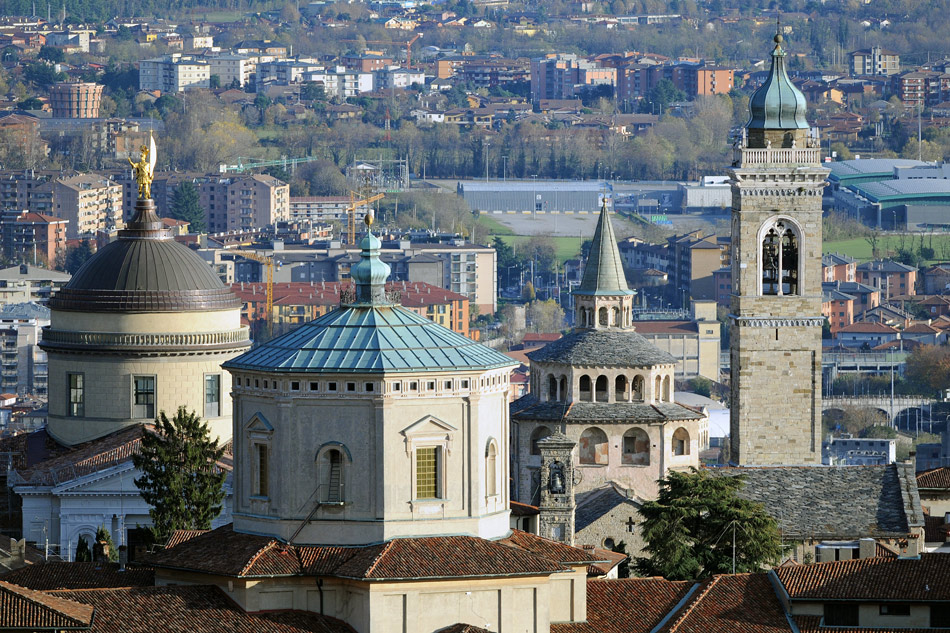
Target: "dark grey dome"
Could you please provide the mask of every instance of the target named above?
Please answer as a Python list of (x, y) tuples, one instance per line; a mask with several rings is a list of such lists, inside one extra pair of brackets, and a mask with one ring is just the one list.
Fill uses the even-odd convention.
[(215, 274), (209, 265), (190, 249), (174, 240), (149, 205), (146, 209), (140, 208), (136, 219), (120, 232), (117, 240), (102, 248), (81, 267), (66, 286), (50, 298), (49, 307), (56, 310), (103, 312), (167, 312), (200, 311), (239, 308), (240, 302)]
[(676, 360), (672, 355), (659, 349), (643, 336), (631, 330), (610, 329), (606, 330), (579, 330), (548, 344), (542, 348), (527, 355), (530, 360), (536, 362), (552, 362), (572, 365), (591, 366), (645, 367), (650, 366), (675, 364)]

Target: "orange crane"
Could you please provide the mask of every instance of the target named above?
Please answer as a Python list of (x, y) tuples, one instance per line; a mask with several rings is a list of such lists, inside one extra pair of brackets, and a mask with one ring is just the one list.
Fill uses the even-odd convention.
[(274, 260), (272, 256), (265, 256), (254, 253), (241, 251), (239, 255), (246, 258), (263, 264), (266, 270), (265, 302), (266, 308), (266, 319), (269, 339), (273, 332), (273, 289), (274, 267)]
[(348, 220), (348, 245), (355, 245), (355, 233), (356, 229), (355, 214), (356, 209), (360, 206), (367, 205), (384, 198), (384, 194), (378, 194), (364, 199), (356, 200), (354, 194), (351, 190), (350, 197), (350, 204), (347, 208)]
[(422, 37), (423, 33), (414, 33), (412, 38), (409, 40), (404, 42), (398, 41), (384, 41), (362, 40), (345, 39), (338, 41), (352, 43), (360, 43), (391, 46), (396, 45), (404, 45), (406, 48), (406, 60), (408, 69), (412, 69), (411, 58), (411, 46)]

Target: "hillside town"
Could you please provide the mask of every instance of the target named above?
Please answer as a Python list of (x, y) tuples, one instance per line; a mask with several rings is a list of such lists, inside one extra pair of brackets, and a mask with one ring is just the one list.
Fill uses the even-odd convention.
[(492, 0), (283, 3), (264, 0), (46, 4), (12, 0), (0, 14), (0, 480), (0, 625), (2, 631), (432, 633), (877, 632), (950, 631), (950, 51), (940, 36), (950, 12), (919, 2), (754, 3), (633, 0), (537, 3)]

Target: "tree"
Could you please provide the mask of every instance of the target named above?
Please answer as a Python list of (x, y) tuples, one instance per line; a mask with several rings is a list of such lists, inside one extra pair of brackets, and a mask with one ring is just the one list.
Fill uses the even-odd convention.
[(46, 60), (50, 62), (57, 63), (63, 62), (65, 59), (65, 54), (63, 50), (53, 46), (43, 45), (40, 50), (37, 56), (40, 59)]
[(565, 315), (564, 311), (558, 303), (553, 299), (549, 299), (544, 301), (535, 300), (530, 302), (527, 307), (527, 318), (530, 324), (531, 331), (538, 333), (544, 333), (557, 332), (565, 328)]
[(221, 80), (220, 75), (216, 74), (211, 74), (209, 77), (209, 89), (214, 90), (221, 88)]
[(90, 244), (87, 240), (83, 240), (77, 246), (72, 248), (67, 251), (65, 259), (65, 270), (71, 274), (75, 274), (82, 266), (93, 254)]
[(105, 543), (108, 548), (108, 557), (110, 562), (118, 562), (118, 552), (113, 542), (110, 532), (101, 524), (97, 531), (95, 537), (95, 544)]
[(690, 383), (690, 387), (693, 392), (701, 396), (710, 397), (712, 388), (712, 381), (707, 378), (702, 376), (697, 377), (692, 379)]
[(75, 557), (75, 562), (92, 562), (92, 553), (84, 536), (80, 536), (77, 545)]
[(152, 532), (157, 542), (164, 543), (177, 529), (210, 529), (212, 520), (220, 513), (224, 496), (223, 484), (226, 474), (216, 465), (225, 452), (216, 439), (212, 439), (207, 425), (194, 413), (180, 406), (174, 417), (169, 419), (164, 411), (160, 413), (155, 430), (144, 433), (140, 452), (133, 456), (133, 464), (143, 475), (134, 481), (144, 500), (151, 506), (149, 512), (153, 523)]
[(909, 382), (933, 393), (950, 387), (950, 348), (944, 346), (922, 345), (914, 349), (908, 357), (906, 361), (905, 377)]
[(658, 500), (645, 502), (640, 511), (643, 517), (642, 534), (648, 556), (635, 558), (635, 569), (644, 576), (662, 576), (670, 580), (692, 580), (732, 571), (734, 565), (737, 573), (757, 572), (765, 565), (778, 563), (784, 551), (777, 521), (766, 513), (762, 505), (740, 498), (736, 493), (744, 484), (742, 476), (716, 476), (707, 471), (693, 469), (688, 472), (670, 471), (667, 477), (661, 480)]
[(178, 220), (189, 222), (191, 233), (206, 233), (205, 213), (200, 204), (199, 192), (191, 181), (183, 181), (174, 191), (171, 202), (171, 216)]

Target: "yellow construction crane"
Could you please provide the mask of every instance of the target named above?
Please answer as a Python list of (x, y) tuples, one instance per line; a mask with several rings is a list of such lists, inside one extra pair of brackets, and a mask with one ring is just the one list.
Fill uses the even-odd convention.
[(266, 283), (265, 298), (266, 304), (266, 318), (268, 334), (269, 339), (273, 333), (273, 288), (274, 266), (274, 260), (272, 256), (265, 256), (254, 253), (241, 251), (238, 255), (256, 261), (264, 265), (266, 272)]
[(350, 204), (347, 208), (348, 220), (348, 244), (351, 246), (355, 244), (355, 236), (356, 230), (355, 213), (357, 208), (361, 206), (370, 204), (384, 198), (384, 194), (379, 194), (359, 200), (355, 200), (355, 193), (351, 191), (350, 196)]

